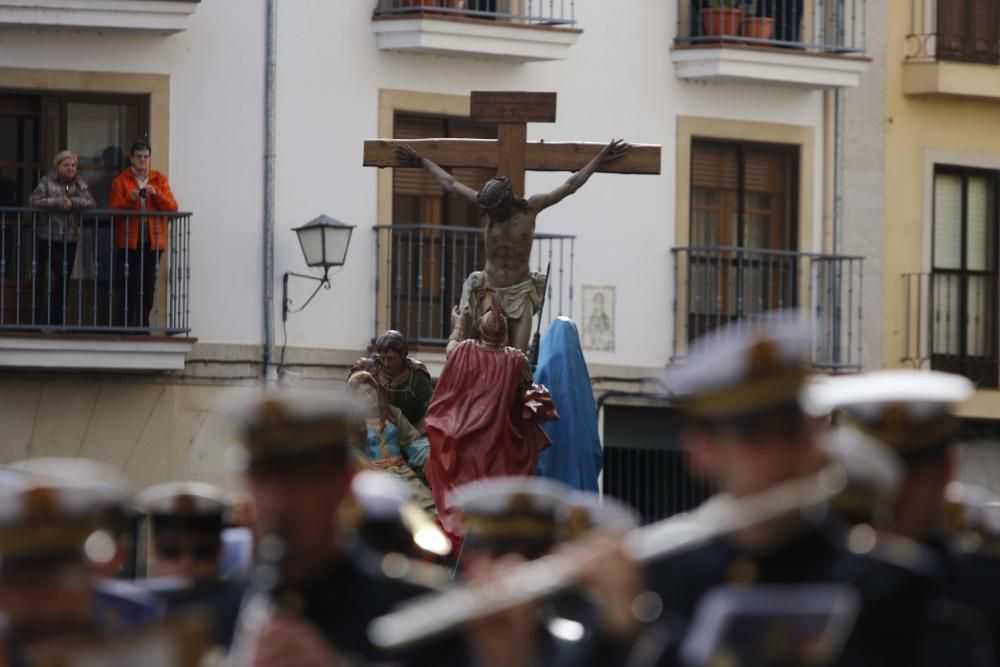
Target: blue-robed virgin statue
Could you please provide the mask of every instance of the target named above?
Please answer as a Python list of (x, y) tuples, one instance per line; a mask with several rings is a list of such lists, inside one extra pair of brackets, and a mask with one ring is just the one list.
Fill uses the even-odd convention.
[(534, 376), (536, 383), (546, 386), (550, 391), (560, 416), (559, 420), (541, 425), (553, 444), (540, 453), (538, 461), (538, 475), (559, 480), (579, 490), (598, 491), (598, 476), (601, 470), (603, 457), (598, 431), (597, 413), (589, 376), (576, 325), (568, 318), (558, 317), (549, 327), (540, 344), (539, 357)]

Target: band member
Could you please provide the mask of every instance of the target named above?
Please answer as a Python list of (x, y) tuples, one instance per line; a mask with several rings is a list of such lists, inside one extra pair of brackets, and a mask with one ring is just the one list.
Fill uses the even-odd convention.
[(189, 481), (164, 483), (147, 488), (138, 494), (136, 501), (149, 518), (151, 543), (149, 571), (152, 578), (144, 583), (164, 601), (170, 613), (185, 613), (197, 608), (210, 615), (214, 629), (214, 644), (227, 648), (231, 642), (236, 618), (245, 587), (244, 582), (223, 577), (221, 573), (222, 535), (230, 508), (227, 496), (221, 489), (207, 483)]
[[(744, 602), (737, 592), (746, 588), (765, 592), (776, 586), (795, 601), (807, 600), (800, 587), (822, 583), (857, 601), (857, 613), (846, 636), (822, 638), (832, 664), (909, 664), (917, 648), (912, 630), (920, 624), (913, 602), (921, 600), (921, 580), (915, 572), (852, 552), (846, 528), (826, 512), (793, 512), (708, 541), (703, 545), (650, 564), (644, 586), (617, 593), (609, 581), (603, 588), (622, 610), (621, 618), (634, 629), (618, 631), (618, 637), (632, 638), (632, 653), (645, 652), (644, 659), (658, 652), (664, 665), (679, 660), (720, 605), (734, 614)], [(730, 497), (739, 500), (818, 473), (828, 464), (819, 446), (818, 423), (803, 412), (799, 397), (807, 379), (807, 357), (811, 337), (793, 316), (773, 315), (758, 321), (720, 330), (694, 343), (686, 360), (668, 371), (665, 381), (688, 418), (683, 440), (692, 469)], [(774, 664), (795, 664), (803, 647), (786, 636), (787, 641), (768, 647)], [(629, 601), (645, 600), (646, 615), (627, 611)], [(722, 639), (714, 647), (722, 653), (737, 648)], [(757, 653), (750, 651), (740, 659), (752, 660)], [(762, 623), (781, 618), (772, 614)]]
[(77, 647), (113, 649), (114, 644), (133, 640), (133, 630), (147, 627), (153, 629), (162, 610), (153, 597), (134, 589), (105, 588), (104, 581), (94, 575), (90, 564), (115, 558), (116, 546), (113, 536), (102, 529), (105, 514), (128, 504), (131, 494), (115, 473), (108, 474), (101, 464), (83, 459), (46, 459), (21, 462), (5, 470), (0, 482), (0, 608), (7, 621), (4, 650), (9, 664), (66, 664), (58, 658)]
[(903, 474), (885, 527), (900, 539), (914, 540), (923, 546), (929, 561), (929, 589), (923, 606), (926, 615), (920, 633), (922, 662), (912, 664), (945, 664), (996, 665), (996, 649), (1000, 644), (1000, 606), (996, 582), (1000, 573), (1000, 562), (980, 548), (981, 540), (966, 541), (949, 521), (955, 514), (945, 492), (957, 474), (958, 460), (957, 435), (960, 424), (955, 409), (973, 394), (973, 384), (964, 377), (940, 372), (903, 369), (836, 378), (810, 392), (810, 402), (830, 410), (841, 409), (842, 421), (877, 439), (902, 462)]
[(345, 395), (268, 393), (241, 414), (240, 433), (246, 452), (246, 478), (255, 509), (259, 563), (244, 601), (234, 641), (232, 660), (238, 665), (309, 664), (339, 664), (368, 661), (405, 665), (465, 664), (464, 648), (460, 643), (434, 642), (409, 652), (388, 656), (371, 645), (365, 630), (371, 620), (426, 589), (380, 575), (358, 565), (347, 555), (339, 535), (340, 508), (348, 496), (356, 462), (351, 449), (359, 447), (357, 423), (364, 420), (365, 408)]

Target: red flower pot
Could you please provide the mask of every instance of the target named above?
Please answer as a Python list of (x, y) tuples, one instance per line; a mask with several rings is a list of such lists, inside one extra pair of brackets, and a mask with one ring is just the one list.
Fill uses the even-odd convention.
[(703, 8), (701, 14), (704, 31), (707, 36), (739, 36), (743, 12), (742, 8)]
[(770, 40), (773, 34), (774, 22), (774, 18), (752, 17), (743, 18), (743, 36), (754, 39), (763, 40)]

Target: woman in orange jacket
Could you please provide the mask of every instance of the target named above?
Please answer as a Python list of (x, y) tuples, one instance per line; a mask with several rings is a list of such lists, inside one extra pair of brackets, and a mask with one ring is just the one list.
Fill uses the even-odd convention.
[[(130, 216), (114, 220), (115, 245), (118, 250), (119, 261), (125, 269), (126, 281), (125, 326), (149, 328), (149, 313), (153, 307), (155, 286), (159, 271), (160, 259), (168, 244), (168, 218), (160, 216)], [(148, 211), (178, 211), (178, 206), (165, 175), (150, 168), (151, 150), (147, 139), (138, 139), (132, 146), (130, 157), (131, 166), (116, 177), (112, 184), (109, 208), (114, 209)]]

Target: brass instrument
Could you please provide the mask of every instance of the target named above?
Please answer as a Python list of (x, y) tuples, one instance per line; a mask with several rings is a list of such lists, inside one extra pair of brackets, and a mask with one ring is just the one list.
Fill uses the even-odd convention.
[(257, 562), (252, 570), (249, 586), (241, 605), (231, 648), (226, 661), (227, 667), (243, 667), (253, 664), (257, 640), (267, 623), (281, 606), (280, 601), (275, 599), (281, 584), (281, 569), (286, 553), (286, 541), (277, 533), (271, 533), (262, 537), (257, 545)]
[[(432, 594), (413, 600), (395, 611), (374, 620), (367, 629), (372, 643), (384, 649), (397, 649), (443, 633), (467, 623), (519, 605), (551, 596), (571, 586), (582, 570), (582, 564), (562, 554), (555, 553), (518, 566), (495, 580), (477, 586), (458, 586), (439, 594)], [(840, 465), (832, 464), (816, 474), (783, 483), (761, 493), (741, 498), (721, 494), (711, 498), (693, 511), (635, 529), (625, 535), (624, 546), (628, 556), (639, 562), (645, 562), (696, 547), (714, 538), (767, 522), (797, 511), (804, 511), (821, 506), (846, 485), (846, 476)]]

